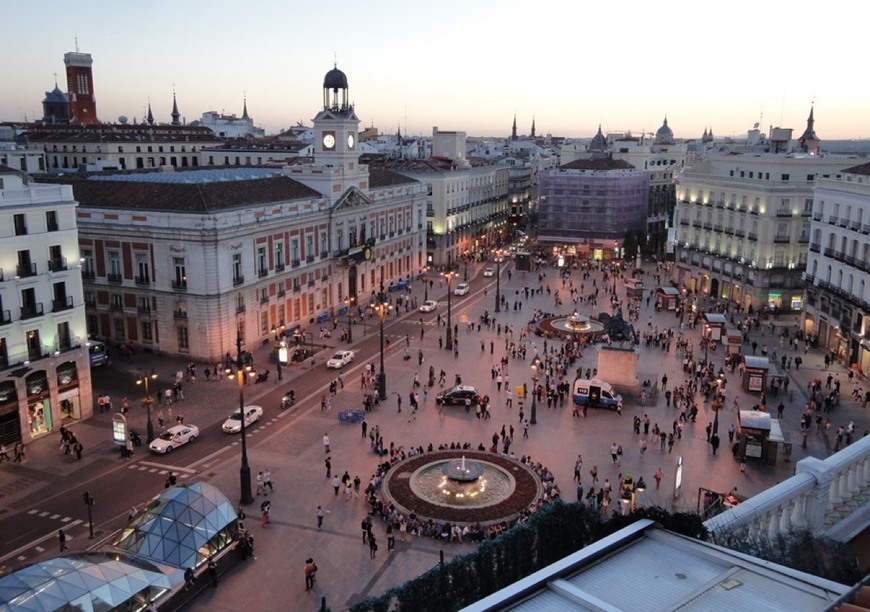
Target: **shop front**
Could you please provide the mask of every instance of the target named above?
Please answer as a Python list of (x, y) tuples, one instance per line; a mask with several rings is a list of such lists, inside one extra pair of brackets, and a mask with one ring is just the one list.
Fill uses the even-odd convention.
[(68, 361), (58, 365), (56, 369), (57, 381), (57, 395), (60, 417), (64, 422), (71, 420), (78, 420), (82, 418), (77, 365), (75, 361)]
[(18, 396), (14, 379), (0, 382), (0, 443), (10, 446), (21, 439), (21, 426), (18, 400)]
[(25, 379), (25, 386), (27, 397), (27, 414), (29, 431), (32, 438), (38, 437), (52, 431), (52, 418), (49, 386), (47, 373), (43, 370), (39, 370), (28, 375)]

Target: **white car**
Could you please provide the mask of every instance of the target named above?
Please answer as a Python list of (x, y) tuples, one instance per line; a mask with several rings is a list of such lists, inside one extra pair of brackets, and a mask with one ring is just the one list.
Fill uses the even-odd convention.
[(483, 275), (485, 277), (493, 277), (495, 274), (495, 269), (491, 267), (489, 267), (484, 270)]
[[(235, 434), (241, 432), (241, 413), (237, 409), (223, 424), (221, 429), (225, 433)], [(256, 405), (245, 406), (245, 427), (248, 427), (260, 420), (263, 414), (263, 407)]]
[(438, 302), (433, 300), (427, 300), (417, 309), (421, 312), (431, 312), (435, 310), (438, 306)]
[(326, 362), (327, 368), (334, 369), (341, 369), (343, 366), (352, 362), (354, 357), (354, 351), (338, 351)]
[(470, 287), (468, 283), (463, 282), (457, 285), (454, 291), (454, 295), (464, 295), (470, 292)]
[(171, 452), (174, 448), (195, 440), (199, 434), (199, 428), (193, 425), (186, 425), (182, 424), (171, 427), (162, 433), (150, 443), (149, 448), (153, 453), (164, 454)]

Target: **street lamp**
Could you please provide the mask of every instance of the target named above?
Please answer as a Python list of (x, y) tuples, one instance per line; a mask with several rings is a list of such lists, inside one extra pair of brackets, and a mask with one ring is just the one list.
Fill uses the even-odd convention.
[[(239, 396), (239, 406), (241, 429), (240, 427), (241, 445), (240, 488), (240, 503), (244, 505), (251, 504), (254, 500), (251, 490), (251, 472), (248, 463), (246, 443), (245, 411), (244, 400), (244, 393), (245, 375), (251, 371), (250, 366), (245, 366), (242, 357), (242, 342), (240, 333), (238, 330), (236, 339), (237, 349), (237, 358), (235, 362)], [(226, 370), (228, 377), (232, 374), (232, 368), (227, 367)]]
[(533, 384), (532, 391), (532, 400), (530, 424), (537, 424), (536, 411), (537, 413), (537, 393), (538, 371), (540, 360), (536, 357), (532, 363), (531, 368)]
[(423, 279), (424, 283), (424, 302), (428, 300), (428, 289), (429, 283), (428, 274), (429, 268), (427, 266), (423, 268), (424, 275)]
[(627, 473), (624, 478), (620, 501), (624, 504), (624, 507), (627, 512), (632, 512), (636, 510), (636, 498), (638, 493), (643, 493), (647, 487), (642, 477), (640, 477), (635, 481), (632, 474)]
[(378, 313), (380, 321), (380, 371), (378, 375), (378, 394), (381, 401), (387, 400), (386, 383), (386, 378), (384, 362), (384, 324), (387, 313), (392, 307), (387, 301), (383, 288), (377, 297), (377, 302), (370, 306)]
[(467, 251), (466, 251), (464, 259), (464, 281), (468, 281), (468, 259), (469, 255)]
[(352, 307), (355, 300), (351, 297), (349, 297), (344, 301), (347, 306), (347, 342), (352, 344), (352, 322), (353, 316)]
[(499, 313), (500, 311), (500, 270), (502, 257), (501, 256), (501, 250), (496, 251), (496, 261), (497, 265), (496, 282), (496, 301), (495, 308), (494, 312)]
[(151, 374), (138, 376), (136, 381), (137, 385), (144, 385), (145, 393), (145, 397), (142, 403), (146, 406), (147, 412), (147, 442), (150, 443), (154, 438), (154, 434), (152, 418), (152, 409), (153, 400), (150, 396), (149, 391), (149, 380), (154, 380), (157, 378), (157, 374), (152, 370)]
[(452, 316), (452, 305), (451, 300), (452, 296), (451, 281), (457, 274), (451, 270), (448, 271), (442, 273), (447, 282), (448, 291), (447, 296), (447, 302), (448, 306), (447, 311), (447, 321), (446, 344), (447, 351), (448, 350), (452, 349), (453, 343)]

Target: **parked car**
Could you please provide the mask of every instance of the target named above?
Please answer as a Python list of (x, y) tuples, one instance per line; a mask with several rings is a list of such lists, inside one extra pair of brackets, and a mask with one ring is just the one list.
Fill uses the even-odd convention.
[(489, 267), (485, 269), (483, 273), (484, 277), (493, 277), (495, 274), (495, 269), (491, 267)]
[(470, 399), (473, 405), (479, 402), (479, 393), (475, 387), (464, 385), (457, 385), (441, 392), (436, 395), (436, 403), (440, 405), (460, 405), (464, 406), (466, 399)]
[(162, 433), (150, 443), (149, 448), (151, 451), (159, 454), (165, 454), (170, 452), (177, 447), (193, 441), (199, 436), (199, 429), (194, 425), (188, 425), (182, 424), (171, 427)]
[[(225, 433), (235, 434), (241, 432), (241, 414), (239, 410), (235, 410), (223, 424), (221, 429)], [(263, 407), (256, 405), (245, 406), (245, 427), (250, 426), (261, 419), (263, 412)]]
[(326, 362), (327, 368), (334, 369), (339, 369), (353, 361), (354, 356), (354, 352), (349, 350), (344, 351), (338, 351)]
[(438, 302), (434, 300), (427, 300), (417, 309), (421, 312), (431, 312), (435, 310), (438, 306)]
[(470, 292), (470, 287), (468, 283), (464, 282), (458, 284), (454, 290), (454, 295), (464, 295)]

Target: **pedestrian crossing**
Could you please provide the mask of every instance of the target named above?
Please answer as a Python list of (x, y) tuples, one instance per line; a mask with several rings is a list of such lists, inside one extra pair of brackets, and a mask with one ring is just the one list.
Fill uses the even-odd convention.
[(44, 511), (37, 508), (28, 510), (27, 515), (34, 516), (41, 518), (47, 518), (50, 520), (56, 520), (61, 523), (68, 524), (71, 526), (80, 523), (81, 519), (75, 519), (72, 517), (57, 513), (53, 513), (49, 511)]

